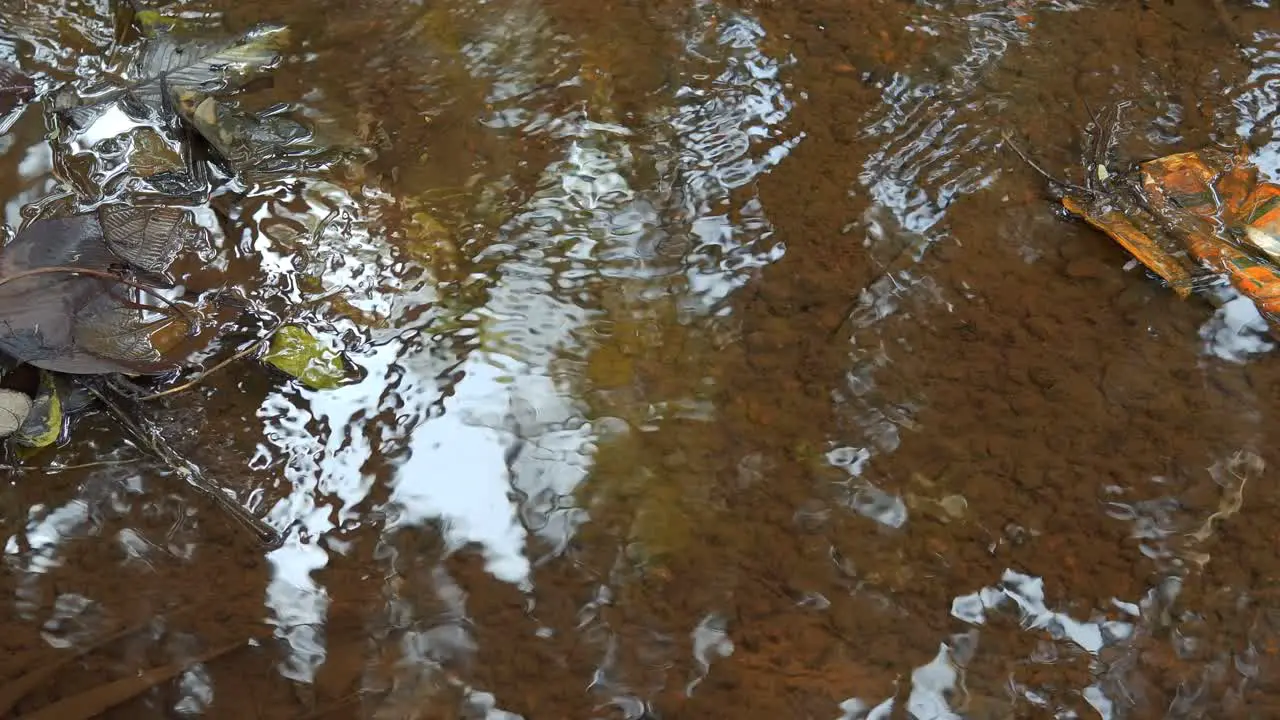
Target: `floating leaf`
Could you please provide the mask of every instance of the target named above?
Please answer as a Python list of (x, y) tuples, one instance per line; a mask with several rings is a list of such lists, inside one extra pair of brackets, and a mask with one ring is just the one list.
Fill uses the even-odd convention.
[(0, 437), (7, 437), (20, 428), (28, 416), (32, 407), (32, 401), (30, 397), (19, 391), (8, 389), (0, 389)]
[(349, 382), (350, 375), (341, 356), (328, 348), (305, 328), (297, 325), (288, 325), (283, 327), (272, 337), (269, 350), (264, 361), (313, 389), (320, 390), (336, 388)]
[(63, 424), (64, 410), (55, 376), (47, 371), (42, 370), (39, 390), (24, 423), (14, 435), (14, 441), (22, 446), (30, 448), (42, 448), (54, 444), (61, 435)]

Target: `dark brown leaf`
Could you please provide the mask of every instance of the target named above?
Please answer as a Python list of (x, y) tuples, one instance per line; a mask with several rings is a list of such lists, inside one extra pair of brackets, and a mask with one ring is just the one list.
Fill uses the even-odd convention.
[[(41, 220), (24, 229), (0, 254), (0, 350), (26, 363), (52, 371), (78, 374), (163, 372), (173, 367), (150, 341), (153, 332), (178, 320), (142, 303), (145, 294), (125, 282), (104, 276), (132, 269), (162, 272), (181, 248), (184, 211), (168, 208), (149, 208), (136, 210), (114, 209), (69, 217)], [(95, 274), (58, 271), (54, 268), (75, 268)], [(110, 229), (105, 234), (102, 217)], [(145, 267), (134, 267), (133, 259)]]
[(184, 247), (188, 247), (195, 241), (199, 232), (193, 221), (191, 212), (181, 208), (166, 206), (137, 207), (122, 205), (108, 205), (99, 208), (99, 216), (106, 244), (114, 253), (135, 268), (151, 273), (164, 273)]

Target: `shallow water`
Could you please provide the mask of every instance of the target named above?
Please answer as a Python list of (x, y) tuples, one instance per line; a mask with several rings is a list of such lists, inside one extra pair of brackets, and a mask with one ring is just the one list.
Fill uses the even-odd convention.
[[(217, 275), (270, 307), (296, 307), (362, 370), (362, 381), (337, 390), (309, 391), (249, 361), (150, 408), (182, 451), (287, 539), (270, 550), (152, 462), (12, 474), (0, 498), (5, 563), (0, 571), (0, 678), (11, 678), (149, 617), (152, 624), (79, 659), (21, 702), (19, 712), (231, 642), (252, 642), (110, 710), (108, 717), (631, 718), (1270, 717), (1280, 711), (1280, 563), (1276, 562), (1277, 454), (1268, 441), (1280, 404), (1280, 364), (1249, 302), (1179, 301), (1102, 235), (1056, 214), (1043, 180), (1006, 148), (1005, 131), (1054, 171), (1076, 165), (1088, 108), (1128, 99), (1123, 155), (1139, 160), (1251, 135), (1263, 173), (1280, 180), (1280, 12), (1267, 0), (1225, 3), (1244, 44), (1237, 50), (1209, 0), (1143, 4), (1030, 0), (792, 3), (328, 0), (268, 2), (179, 2), (191, 17), (237, 33), (262, 20), (289, 24), (297, 44), (264, 99), (300, 103), (377, 151), (364, 173), (320, 173), (219, 196), (204, 217), (218, 250)], [(0, 0), (0, 52), (49, 84), (113, 71), (107, 2)], [(9, 226), (56, 185), (39, 107), (29, 107), (0, 142), (0, 194)], [(27, 461), (38, 468), (141, 457), (103, 416), (89, 416), (65, 446)]]

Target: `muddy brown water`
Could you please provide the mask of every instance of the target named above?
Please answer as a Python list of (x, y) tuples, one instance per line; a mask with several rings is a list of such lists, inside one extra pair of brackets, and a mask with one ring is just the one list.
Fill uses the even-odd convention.
[[(224, 218), (209, 225), (230, 262), (224, 279), (265, 299), (306, 305), (313, 325), (363, 369), (364, 380), (341, 390), (307, 391), (248, 361), (150, 409), (182, 451), (287, 539), (270, 550), (141, 454), (102, 415), (83, 418), (66, 445), (30, 458), (0, 492), (0, 679), (49, 665), (128, 626), (146, 623), (66, 665), (17, 704), (16, 714), (233, 642), (245, 645), (105, 710), (104, 717), (371, 718), (1264, 718), (1280, 716), (1280, 456), (1274, 448), (1280, 404), (1280, 359), (1245, 301), (1178, 300), (1102, 235), (1056, 215), (1042, 179), (1004, 147), (1005, 131), (1055, 173), (1075, 165), (1088, 108), (1128, 99), (1122, 161), (1252, 137), (1263, 173), (1280, 180), (1280, 9), (1272, 0), (1224, 1), (1230, 32), (1210, 0), (1093, 3), (1064, 0), (717, 2), (213, 0), (177, 4), (187, 17), (235, 32), (264, 20), (289, 24), (296, 42), (267, 97), (303, 104), (366, 139), (378, 154), (362, 175), (334, 172), (218, 198)], [(0, 0), (0, 53), (51, 84), (106, 71), (114, 64), (106, 2)], [(31, 107), (0, 142), (0, 196), (10, 228), (55, 184), (38, 107)]]

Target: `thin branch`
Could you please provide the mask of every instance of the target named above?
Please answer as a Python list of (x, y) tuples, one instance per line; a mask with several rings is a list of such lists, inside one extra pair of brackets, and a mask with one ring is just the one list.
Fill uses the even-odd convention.
[(1058, 179), (1043, 169), (1026, 154), (1012, 139), (1011, 135), (1007, 130), (1002, 133), (1004, 139), (1007, 144), (1025, 163), (1051, 183), (1058, 186), (1068, 188), (1085, 193), (1089, 193), (1089, 190), (1078, 185)]
[(283, 540), (281, 533), (256, 516), (226, 494), (218, 484), (205, 477), (197, 465), (182, 457), (153, 426), (137, 420), (95, 382), (87, 380), (80, 383), (98, 399), (108, 412), (134, 439), (139, 448), (147, 452), (198, 491), (216, 503), (225, 511), (256, 535), (259, 541), (270, 547), (277, 547)]
[(283, 323), (278, 325), (265, 335), (251, 343), (245, 348), (210, 368), (198, 374), (189, 381), (177, 386), (137, 398), (138, 401), (147, 401), (182, 392), (196, 386), (211, 375), (238, 360), (254, 352), (267, 342), (283, 327)]
[(106, 460), (70, 465), (30, 466), (32, 465), (0, 465), (0, 470), (21, 472), (38, 471), (48, 474), (59, 472), (93, 468), (98, 467), (130, 464), (138, 462), (136, 458), (129, 459)]

